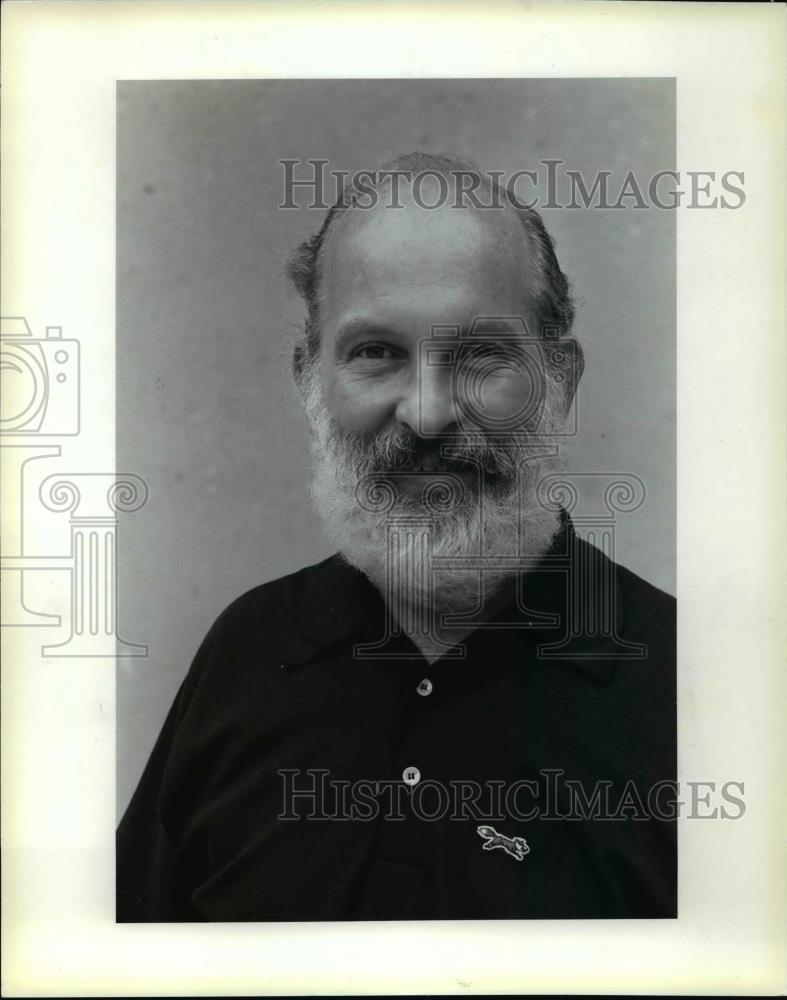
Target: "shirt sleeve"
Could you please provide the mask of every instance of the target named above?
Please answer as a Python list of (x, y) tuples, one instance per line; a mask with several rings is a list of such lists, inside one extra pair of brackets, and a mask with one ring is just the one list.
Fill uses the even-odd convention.
[(200, 677), (211, 655), (220, 618), (207, 635), (197, 653), (169, 711), (137, 787), (117, 830), (116, 847), (116, 922), (159, 922), (197, 919), (190, 912), (189, 900), (178, 888), (176, 869), (177, 845), (173, 844), (162, 819), (161, 800), (166, 774), (176, 749), (177, 737)]

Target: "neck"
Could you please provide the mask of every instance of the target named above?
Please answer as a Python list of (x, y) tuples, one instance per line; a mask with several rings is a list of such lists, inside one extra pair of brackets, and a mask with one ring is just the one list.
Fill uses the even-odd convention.
[[(383, 593), (383, 598), (391, 616), (431, 665), (450, 649), (458, 644), (481, 624), (494, 616), (511, 600), (514, 578), (510, 577), (491, 586), (482, 587), (482, 591), (458, 600), (452, 593), (443, 602), (437, 594), (431, 602), (427, 599), (417, 604)], [(454, 624), (446, 624), (444, 618), (467, 618)]]

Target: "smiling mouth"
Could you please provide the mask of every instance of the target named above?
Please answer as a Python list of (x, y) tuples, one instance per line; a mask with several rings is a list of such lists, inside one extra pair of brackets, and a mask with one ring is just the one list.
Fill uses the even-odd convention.
[[(428, 464), (420, 467), (398, 471), (393, 479), (397, 488), (401, 493), (411, 496), (420, 493), (424, 488), (439, 484), (441, 480), (450, 490), (458, 488), (457, 479), (461, 484), (462, 495), (475, 495), (487, 485), (492, 485), (493, 477), (484, 473), (475, 465), (465, 465), (458, 467), (433, 466)], [(452, 488), (449, 484), (452, 479), (455, 484)]]
[(405, 475), (427, 474), (432, 475), (446, 475), (457, 474), (461, 476), (481, 476), (487, 478), (499, 478), (503, 473), (499, 466), (494, 466), (481, 462), (477, 463), (460, 459), (433, 462), (428, 461), (410, 465), (389, 471)]
[(447, 465), (437, 465), (427, 463), (420, 465), (397, 470), (397, 476), (411, 477), (423, 475), (433, 476), (446, 475), (444, 476), (457, 475), (464, 477), (477, 474), (479, 470), (475, 465), (466, 464), (445, 466)]

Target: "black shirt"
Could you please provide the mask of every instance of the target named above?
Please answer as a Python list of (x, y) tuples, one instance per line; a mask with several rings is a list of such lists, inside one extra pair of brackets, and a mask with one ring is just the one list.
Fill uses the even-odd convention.
[(196, 654), (118, 831), (118, 921), (246, 921), (374, 919), (675, 917), (677, 913), (676, 825), (671, 813), (676, 775), (675, 601), (578, 538), (565, 515), (561, 532), (539, 568), (518, 578), (508, 607), (464, 639), (456, 656), (429, 663), (405, 635), (386, 635), (385, 605), (369, 580), (337, 557), (254, 589), (237, 599), (218, 618)]

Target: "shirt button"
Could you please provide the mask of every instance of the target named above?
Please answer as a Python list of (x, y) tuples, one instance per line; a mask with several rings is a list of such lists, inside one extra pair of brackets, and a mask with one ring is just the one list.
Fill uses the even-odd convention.
[(402, 776), (404, 783), (412, 787), (420, 781), (421, 777), (420, 771), (415, 767), (409, 766), (404, 769)]
[(433, 690), (433, 684), (427, 677), (418, 684), (416, 689), (418, 694), (425, 697), (431, 694)]

